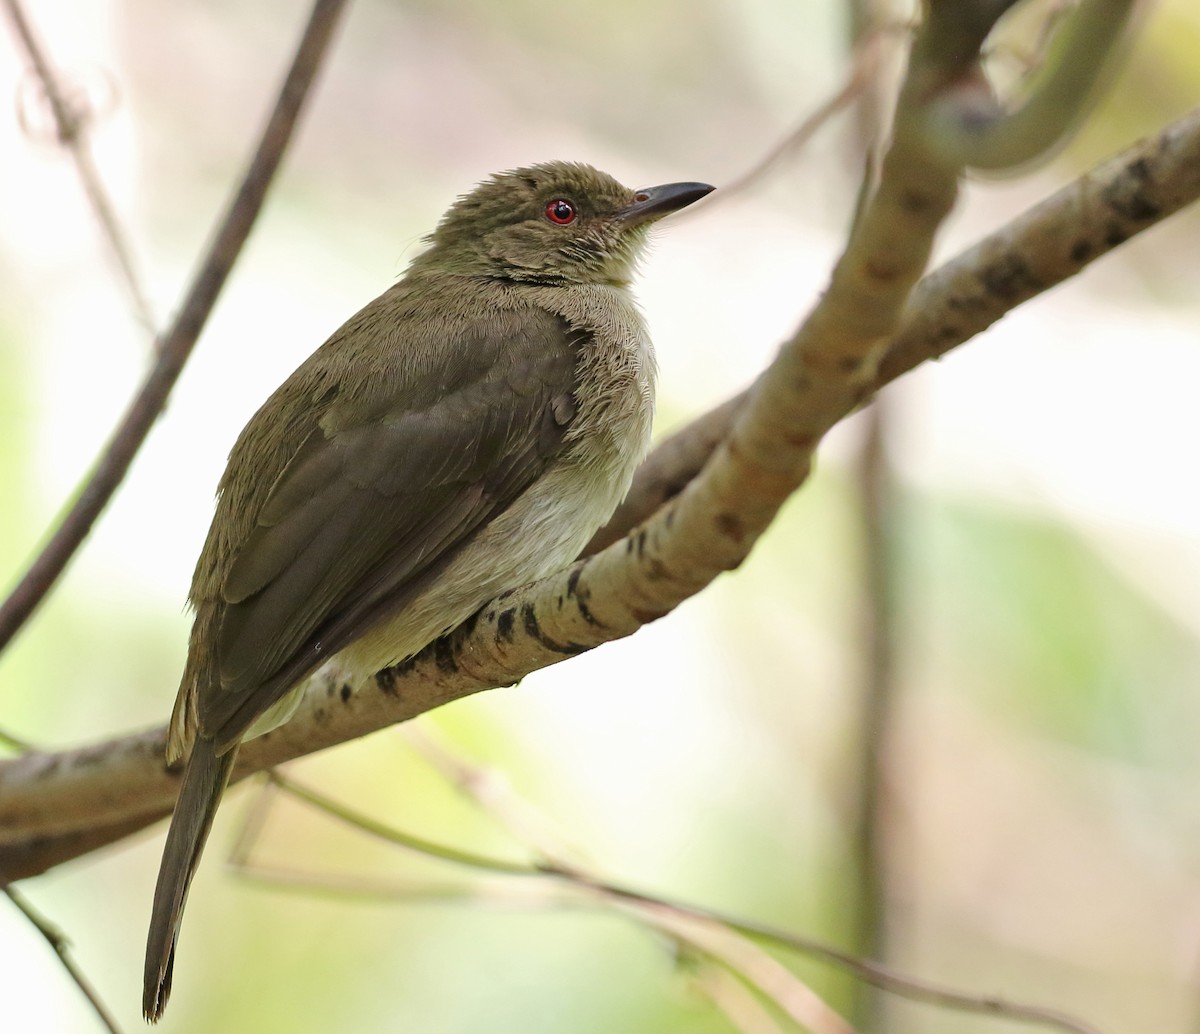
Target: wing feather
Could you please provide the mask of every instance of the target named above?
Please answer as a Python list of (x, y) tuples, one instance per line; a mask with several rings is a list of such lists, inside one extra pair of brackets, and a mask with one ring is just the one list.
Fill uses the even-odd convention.
[(522, 313), (519, 330), (500, 321), (462, 328), (458, 339), (445, 342), (449, 354), (465, 357), (426, 371), (424, 383), (392, 385), (393, 400), (368, 399), (341, 390), (326, 415), (300, 442), (263, 502), (254, 528), (233, 558), (221, 588), (221, 611), (215, 647), (218, 684), (197, 700), (200, 729), (224, 743), (235, 742), (256, 719), (324, 659), (351, 642), (433, 576), (484, 525), (532, 484), (562, 447), (576, 407), (577, 358), (587, 336), (553, 313), (532, 309)]

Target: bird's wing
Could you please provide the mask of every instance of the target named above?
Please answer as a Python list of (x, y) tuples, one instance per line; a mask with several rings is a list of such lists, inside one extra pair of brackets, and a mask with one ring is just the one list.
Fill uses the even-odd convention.
[(389, 408), (336, 398), (327, 419), (307, 436), (271, 489), (253, 531), (235, 557), (222, 587), (223, 607), (215, 649), (219, 685), (203, 686), (197, 701), (200, 730), (225, 745), (236, 743), (253, 721), (326, 658), (345, 646), (427, 581), (478, 530), (536, 480), (559, 449), (575, 413), (576, 364), (585, 334), (550, 312), (534, 309), (522, 315), (519, 332), (499, 333), (482, 324), (447, 345), (446, 352), (466, 359), (441, 365), (431, 383), (405, 387), (402, 403)]

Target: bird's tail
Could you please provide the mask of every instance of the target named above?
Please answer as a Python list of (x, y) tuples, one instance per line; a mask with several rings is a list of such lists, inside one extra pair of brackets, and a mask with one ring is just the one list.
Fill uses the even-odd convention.
[(199, 862), (215, 813), (228, 781), (237, 752), (235, 747), (218, 756), (213, 740), (197, 736), (186, 766), (179, 795), (168, 832), (154, 896), (145, 960), (143, 1002), (143, 1014), (148, 1021), (155, 1022), (161, 1017), (170, 993), (175, 947), (189, 887)]

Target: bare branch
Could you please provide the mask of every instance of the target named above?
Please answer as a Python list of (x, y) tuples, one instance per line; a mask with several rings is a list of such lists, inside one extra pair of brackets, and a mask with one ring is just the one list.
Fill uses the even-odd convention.
[(704, 215), (717, 205), (721, 205), (756, 185), (779, 165), (805, 147), (819, 129), (859, 97), (878, 76), (883, 65), (886, 46), (895, 44), (908, 27), (891, 25), (874, 28), (864, 34), (854, 47), (849, 75), (841, 86), (821, 103), (750, 168), (695, 205), (673, 217), (674, 224)]
[(726, 968), (715, 963), (698, 959), (695, 970), (692, 974), (692, 985), (721, 1011), (735, 1028), (743, 1034), (785, 1034), (784, 1029), (779, 1025), (752, 991)]
[(78, 496), (77, 501), (0, 610), (0, 651), (6, 646), (57, 581), (115, 491), (165, 403), (205, 323), (258, 214), (326, 50), (345, 0), (315, 0), (305, 31), (249, 167), (174, 321), (159, 341), (155, 362)]
[[(852, 862), (852, 897), (844, 919), (848, 947), (854, 954), (887, 963), (891, 938), (890, 891), (892, 868), (887, 849), (888, 799), (885, 771), (900, 687), (895, 672), (897, 591), (900, 587), (893, 534), (895, 479), (886, 446), (892, 428), (893, 406), (886, 397), (876, 397), (866, 412), (862, 436), (853, 466), (854, 506), (858, 520), (860, 566), (856, 574), (859, 649), (853, 651), (861, 659), (855, 677), (852, 745), (842, 770), (843, 788), (840, 795)], [(879, 86), (862, 97), (854, 112), (856, 158), (863, 157), (869, 168), (876, 168), (886, 134), (886, 112), (890, 109)], [(851, 1015), (864, 1030), (887, 1029), (889, 1000), (878, 989), (864, 982), (856, 984)], [(885, 0), (849, 0), (851, 43), (856, 43), (886, 9)]]
[(614, 898), (608, 894), (606, 884), (598, 882), (588, 886), (605, 904), (620, 906), (637, 921), (655, 926), (693, 950), (701, 952), (729, 970), (740, 975), (758, 989), (790, 1018), (811, 1034), (855, 1034), (854, 1028), (790, 970), (751, 940), (727, 925), (702, 919), (680, 911), (666, 903), (635, 902), (620, 895)]
[(115, 259), (139, 321), (150, 334), (156, 333), (156, 323), (152, 309), (140, 281), (126, 233), (121, 226), (93, 159), (89, 141), (92, 112), (85, 103), (72, 102), (54, 70), (19, 0), (4, 0), (13, 30), (25, 52), (53, 118), (57, 140), (71, 155), (86, 195)]
[[(668, 906), (606, 894), (609, 884), (575, 866), (548, 862), (515, 862), (430, 841), (379, 822), (354, 809), (274, 772), (257, 807), (252, 811), (230, 863), (237, 874), (289, 889), (426, 901), (432, 899), (541, 908), (579, 903), (580, 897), (618, 911), (663, 934), (686, 951), (695, 952), (742, 976), (777, 1004), (782, 1011), (813, 1034), (855, 1034), (804, 982), (742, 935), (705, 918), (688, 915)], [(346, 825), (372, 837), (416, 853), (467, 868), (486, 876), (503, 876), (508, 884), (474, 881), (467, 887), (427, 882), (368, 882), (344, 876), (260, 867), (252, 860), (252, 841), (262, 827), (272, 791), (276, 788)], [(521, 886), (513, 893), (511, 877), (519, 877)]]
[[(738, 973), (780, 1007), (783, 1012), (814, 1034), (855, 1034), (852, 1028), (799, 978), (751, 942), (717, 924), (700, 924), (669, 909), (628, 909), (628, 902), (617, 902), (638, 921), (650, 923), (695, 952), (703, 953), (719, 966)], [(408, 737), (420, 754), (480, 809), (498, 821), (514, 839), (541, 860), (537, 871), (549, 869), (571, 874), (591, 869), (578, 861), (578, 852), (569, 847), (561, 833), (551, 828), (548, 820), (514, 792), (496, 773), (479, 768), (443, 747), (418, 726), (408, 726)]]
[[(764, 940), (841, 968), (882, 989), (906, 998), (960, 1011), (996, 1016), (1011, 1020), (1048, 1026), (1075, 1034), (1101, 1034), (1096, 1028), (1061, 1011), (1007, 1001), (994, 996), (976, 995), (954, 991), (926, 981), (900, 974), (887, 967), (848, 955), (820, 942), (796, 936), (768, 925), (744, 920), (723, 913), (676, 901), (651, 896), (611, 883), (604, 883), (605, 894), (660, 906), (721, 925), (752, 938)], [(578, 874), (575, 879), (586, 879)]]
[(448, 783), (501, 826), (509, 836), (543, 861), (561, 864), (580, 864), (584, 854), (576, 845), (570, 844), (558, 830), (551, 828), (547, 819), (515, 794), (502, 773), (472, 764), (450, 750), (429, 733), (423, 723), (411, 723), (401, 728), (407, 744)]
[(113, 1034), (121, 1034), (118, 1024), (71, 956), (69, 941), (63, 933), (36, 910), (13, 885), (0, 875), (0, 884), (5, 894), (13, 904), (44, 938), (49, 944), (71, 979), (85, 996), (105, 1028)]
[[(898, 592), (901, 588), (894, 535), (896, 483), (886, 447), (891, 401), (886, 396), (875, 399), (865, 415), (864, 432), (853, 467), (861, 565), (858, 573), (857, 633), (854, 637), (858, 665), (853, 737), (854, 743), (845, 766), (844, 819), (848, 828), (856, 897), (849, 920), (850, 944), (857, 954), (887, 961), (891, 922), (889, 911), (892, 865), (888, 852), (891, 806), (887, 769), (901, 687), (896, 674)], [(884, 1005), (877, 994), (859, 999), (860, 1010), (853, 1015), (867, 1029), (886, 1029), (881, 1011)]]
[(1112, 67), (1136, 0), (1082, 0), (1055, 30), (1063, 43), (1055, 59), (1046, 65), (1046, 74), (1032, 86), (1022, 106), (1010, 112), (995, 98), (982, 76), (966, 77), (925, 109), (931, 145), (947, 160), (978, 169), (1013, 169), (1045, 155), (1069, 133), (1094, 97), (1097, 85)]
[[(766, 954), (752, 941), (763, 940), (835, 967), (898, 996), (957, 1010), (1049, 1026), (1076, 1034), (1099, 1034), (1092, 1026), (1058, 1011), (954, 990), (899, 973), (887, 967), (852, 956), (822, 942), (698, 906), (643, 893), (570, 865), (517, 863), (429, 841), (398, 830), (277, 773), (272, 778), (273, 784), (331, 817), (373, 837), (419, 853), (490, 874), (547, 879), (583, 893), (608, 907), (620, 906), (637, 920), (649, 923), (745, 976), (796, 1021), (819, 1033), (853, 1034), (849, 1027), (787, 969)], [(348, 886), (344, 877), (328, 881), (298, 873), (282, 873), (284, 885), (295, 888), (314, 887), (363, 893), (363, 887)], [(247, 867), (248, 851), (239, 850), (237, 863), (247, 875), (263, 877), (252, 865)], [(503, 897), (505, 903), (552, 903), (542, 899)], [(423, 890), (408, 888), (403, 897), (423, 897)], [(257, 827), (261, 814), (251, 817)]]

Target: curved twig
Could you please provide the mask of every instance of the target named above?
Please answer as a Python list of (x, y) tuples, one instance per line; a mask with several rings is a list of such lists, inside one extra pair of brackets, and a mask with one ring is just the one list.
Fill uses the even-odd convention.
[(71, 956), (69, 942), (65, 935), (36, 910), (12, 884), (0, 876), (0, 888), (27, 921), (40, 933), (50, 946), (69, 976), (86, 998), (102, 1024), (112, 1034), (121, 1034), (118, 1023), (82, 971)]
[(155, 361), (74, 504), (44, 548), (0, 608), (0, 651), (5, 647), (52, 588), (112, 496), (158, 416), (195, 343), (255, 221), (325, 53), (345, 0), (315, 0), (305, 31), (249, 167), (220, 224), (219, 228), (172, 324), (160, 339)]
[[(891, 968), (856, 957), (820, 941), (696, 905), (652, 895), (597, 876), (572, 864), (515, 862), (434, 842), (396, 829), (289, 778), (273, 772), (271, 782), (294, 797), (368, 835), (419, 854), (480, 871), (518, 878), (547, 878), (587, 892), (604, 902), (632, 904), (635, 916), (651, 922), (715, 955), (760, 982), (766, 958), (733, 948), (733, 963), (729, 957), (730, 946), (716, 943), (721, 935), (737, 934), (752, 941), (763, 940), (830, 965), (897, 996), (961, 1011), (1053, 1027), (1071, 1034), (1100, 1034), (1094, 1027), (1061, 1011), (1003, 1000), (995, 996), (971, 994), (903, 974)], [(841, 1019), (819, 1011), (806, 1001), (804, 1017), (818, 1016), (827, 1027)], [(236, 861), (237, 870), (254, 876), (244, 849)], [(291, 872), (290, 886), (302, 886), (303, 875)], [(342, 880), (337, 886), (350, 889)]]
[(1056, 28), (1055, 35), (1061, 38), (1060, 51), (1033, 85), (1019, 108), (1009, 112), (992, 94), (982, 75), (965, 77), (926, 108), (925, 118), (931, 146), (947, 160), (978, 170), (1012, 170), (1046, 155), (1070, 133), (1096, 94), (1096, 87), (1113, 66), (1136, 0), (1083, 0)]
[(85, 193), (116, 261), (138, 320), (149, 333), (155, 333), (156, 323), (152, 309), (138, 275), (131, 248), (94, 162), (88, 139), (88, 134), (94, 109), (70, 101), (34, 31), (19, 0), (4, 0), (13, 29), (25, 52), (54, 122), (56, 139), (71, 155)]

